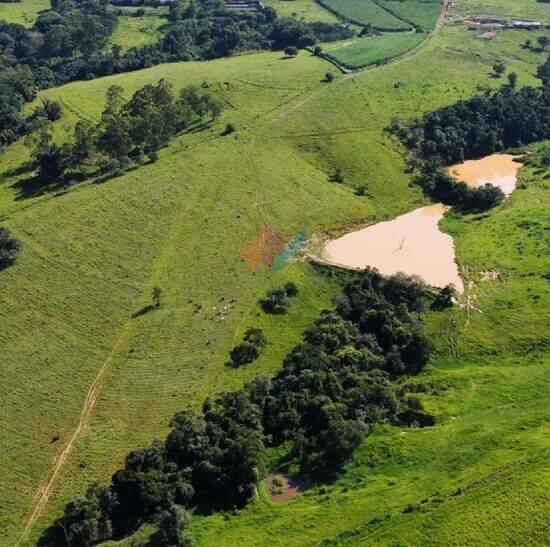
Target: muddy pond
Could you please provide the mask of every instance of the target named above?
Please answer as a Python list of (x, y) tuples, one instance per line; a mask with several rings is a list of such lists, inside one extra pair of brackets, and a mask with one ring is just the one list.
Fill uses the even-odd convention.
[[(410, 275), (418, 275), (432, 286), (443, 287), (451, 282), (460, 293), (464, 288), (455, 259), (455, 251), (452, 237), (440, 231), (438, 225), (448, 207), (440, 203), (416, 209), (389, 221), (381, 222), (347, 234), (337, 239), (329, 240), (323, 248), (320, 257), (324, 262), (345, 268), (362, 269), (368, 266), (376, 267), (383, 274), (390, 275), (400, 272)], [(472, 186), (479, 186), (490, 183), (501, 188), (508, 196), (515, 188), (517, 171), (522, 164), (514, 161), (514, 155), (498, 154), (477, 160), (467, 161), (459, 165), (452, 166), (448, 172)]]

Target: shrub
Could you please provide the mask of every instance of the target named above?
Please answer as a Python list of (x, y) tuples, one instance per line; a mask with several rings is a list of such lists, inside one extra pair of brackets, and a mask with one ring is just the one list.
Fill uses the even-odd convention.
[(335, 171), (331, 177), (331, 181), (335, 182), (340, 184), (344, 182), (344, 176), (341, 168), (339, 166)]
[(295, 57), (298, 53), (298, 48), (294, 46), (289, 46), (284, 49), (284, 54), (288, 57)]
[(285, 288), (276, 288), (268, 291), (266, 297), (260, 300), (260, 304), (266, 313), (275, 314), (283, 314), (287, 312), (290, 305), (290, 300)]
[(156, 545), (175, 547), (187, 547), (193, 545), (194, 541), (192, 533), (188, 530), (190, 521), (190, 515), (184, 508), (178, 505), (173, 505), (162, 514), (159, 525), (159, 530), (155, 535)]
[(504, 63), (500, 61), (498, 61), (493, 64), (493, 73), (498, 77), (499, 77), (505, 72), (506, 68)]
[(431, 309), (437, 310), (441, 310), (452, 306), (456, 295), (456, 292), (453, 285), (450, 284), (444, 287), (439, 291), (431, 305)]
[(293, 282), (292, 281), (287, 283), (283, 286), (287, 294), (287, 296), (291, 298), (296, 296), (298, 293), (298, 289), (297, 285)]
[(45, 115), (49, 121), (55, 121), (61, 118), (63, 110), (61, 105), (58, 101), (54, 101), (49, 99), (43, 99), (43, 108)]
[(329, 83), (332, 82), (335, 78), (335, 77), (334, 73), (330, 72), (327, 72), (325, 76), (325, 81)]
[(316, 45), (313, 50), (313, 55), (318, 56), (319, 56), (322, 54), (323, 50), (321, 46), (320, 45)]
[(253, 344), (245, 341), (239, 344), (232, 349), (230, 353), (231, 360), (233, 364), (237, 366), (251, 363), (252, 362), (259, 357), (259, 352), (257, 347)]
[(14, 238), (8, 228), (0, 227), (0, 270), (1, 270), (13, 264), (21, 248), (21, 244), (15, 237)]
[(247, 330), (243, 337), (244, 341), (249, 343), (259, 349), (267, 345), (267, 339), (263, 333), (262, 329), (256, 328), (252, 328)]

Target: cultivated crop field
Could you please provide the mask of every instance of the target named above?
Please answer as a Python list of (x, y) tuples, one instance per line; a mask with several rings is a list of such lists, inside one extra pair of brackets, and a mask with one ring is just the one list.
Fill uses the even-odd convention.
[(513, 18), (550, 23), (550, 15), (548, 5), (543, 2), (535, 0), (454, 0), (451, 9), (451, 15), (470, 16), (489, 16), (497, 18)]
[(33, 26), (38, 14), (42, 11), (50, 8), (50, 0), (22, 0), (21, 2), (7, 3), (0, 3), (0, 20), (4, 20), (10, 23), (17, 23), (29, 27)]
[[(61, 513), (65, 503), (95, 480), (106, 482), (130, 450), (165, 435), (170, 417), (178, 410), (199, 407), (207, 396), (241, 386), (257, 373), (275, 374), (288, 350), (300, 340), (300, 333), (322, 309), (330, 308), (341, 278), (300, 259), (279, 271), (246, 268), (244, 254), (250, 242), (266, 227), (290, 240), (302, 229), (313, 242), (334, 231), (394, 217), (428, 202), (405, 172), (405, 150), (383, 130), (395, 115), (406, 118), (472, 95), (479, 86), (496, 87), (504, 81), (490, 77), (495, 60), (518, 74), (518, 85), (537, 85), (534, 72), (546, 55), (520, 47), (530, 32), (506, 31), (487, 43), (463, 26), (448, 26), (415, 52), (387, 65), (325, 81), (332, 64), (303, 50), (296, 58), (283, 59), (280, 52), (256, 53), (205, 62), (175, 63), (89, 81), (82, 81), (41, 92), (40, 97), (58, 100), (65, 111), (53, 130), (60, 143), (78, 120), (99, 120), (109, 85), (120, 84), (126, 98), (143, 85), (165, 78), (177, 89), (192, 83), (209, 89), (226, 107), (220, 118), (203, 129), (182, 134), (160, 152), (158, 161), (105, 180), (91, 180), (56, 192), (40, 193), (30, 182), (29, 151), (21, 140), (4, 151), (0, 164), (0, 212), (6, 225), (24, 244), (16, 264), (0, 273), (0, 428), (0, 543), (32, 545)], [(240, 512), (193, 517), (192, 528), (199, 545), (417, 544), (483, 543), (489, 536), (498, 544), (546, 544), (549, 539), (542, 507), (549, 484), (543, 473), (547, 458), (546, 347), (549, 330), (546, 252), (542, 246), (548, 207), (548, 170), (524, 167), (520, 187), (505, 203), (487, 214), (445, 218), (444, 228), (455, 237), (458, 260), (469, 287), (469, 305), (429, 315), (429, 329), (437, 350), (435, 360), (420, 376), (406, 380), (418, 383), (425, 407), (437, 417), (436, 426), (424, 429), (381, 426), (363, 443), (346, 473), (333, 484), (316, 487), (288, 502), (276, 504), (261, 487), (259, 500)], [(425, 34), (404, 33), (363, 39), (326, 51), (352, 61), (389, 54), (397, 41), (411, 49)], [(261, 327), (270, 343), (257, 362), (237, 369), (226, 366), (229, 351), (248, 327)], [(267, 289), (292, 280), (300, 291), (286, 316), (266, 316), (256, 303)], [(82, 429), (56, 479), (52, 494), (35, 524), (22, 536), (28, 517), (51, 473), (53, 464), (80, 424)], [(86, 393), (95, 380), (100, 387), (93, 411), (80, 420)], [(135, 314), (150, 302), (153, 286), (162, 287), (162, 306), (149, 314)], [(143, 544), (155, 527), (147, 525), (122, 544)], [(349, 2), (344, 9), (375, 13), (372, 2)], [(482, 281), (482, 270), (499, 271), (496, 281)], [(330, 181), (336, 169), (343, 173), (342, 184)], [(235, 125), (235, 133), (224, 134), (227, 123)], [(364, 197), (354, 192), (359, 186), (368, 188)], [(130, 48), (129, 36), (117, 42)]]
[(412, 27), (407, 23), (396, 17), (381, 7), (372, 0), (322, 0), (322, 4), (325, 5), (344, 18), (355, 23), (365, 25), (369, 24), (380, 30), (388, 30), (393, 31), (408, 30)]
[(362, 67), (377, 64), (400, 55), (417, 46), (428, 37), (426, 33), (419, 33), (409, 32), (407, 33), (389, 33), (378, 36), (371, 36), (362, 38), (340, 45), (336, 44), (325, 47), (325, 51), (338, 62), (347, 67), (352, 68)]
[(378, 0), (379, 5), (404, 20), (419, 26), (425, 30), (429, 30), (433, 28), (435, 24), (441, 9), (441, 0)]

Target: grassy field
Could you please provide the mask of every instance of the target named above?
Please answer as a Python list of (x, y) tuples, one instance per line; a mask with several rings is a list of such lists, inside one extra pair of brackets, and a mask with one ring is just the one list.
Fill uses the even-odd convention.
[(426, 39), (427, 34), (421, 33), (408, 32), (406, 33), (390, 33), (377, 36), (370, 36), (361, 38), (341, 44), (335, 43), (324, 48), (326, 52), (338, 62), (347, 67), (354, 68), (368, 66), (380, 63), (398, 56), (416, 47)]
[(450, 11), (451, 15), (468, 16), (489, 16), (499, 18), (513, 18), (545, 22), (550, 24), (550, 8), (547, 4), (534, 0), (454, 0)]
[(265, 0), (264, 4), (273, 8), (277, 11), (279, 17), (293, 17), (306, 22), (312, 22), (319, 21), (323, 22), (336, 23), (340, 21), (338, 17), (324, 8), (314, 0)]
[(121, 46), (123, 53), (130, 48), (155, 43), (161, 35), (160, 27), (168, 22), (164, 17), (153, 15), (149, 15), (142, 17), (138, 17), (124, 16), (118, 17), (118, 23), (116, 28), (109, 41), (108, 47), (116, 44)]
[(441, 0), (378, 0), (378, 3), (383, 7), (400, 18), (421, 27), (425, 30), (431, 30), (435, 25), (441, 9)]
[(407, 30), (411, 28), (409, 24), (394, 16), (380, 6), (372, 0), (322, 0), (322, 3), (343, 17), (355, 23), (364, 25), (369, 24), (378, 29), (395, 31), (398, 30)]
[(33, 26), (39, 13), (50, 8), (50, 0), (21, 0), (21, 2), (9, 3), (0, 3), (0, 20), (4, 20), (10, 23), (17, 23), (29, 27)]
[[(6, 150), (0, 167), (0, 215), (25, 247), (16, 264), (0, 274), (0, 543), (10, 545), (18, 538), (39, 487), (76, 426), (88, 387), (106, 363), (102, 387), (90, 421), (86, 423), (56, 483), (50, 502), (23, 543), (32, 543), (60, 512), (64, 503), (94, 479), (106, 480), (120, 464), (128, 450), (165, 433), (168, 419), (182, 407), (198, 407), (205, 396), (240, 385), (258, 371), (273, 373), (302, 330), (329, 303), (337, 281), (300, 261), (279, 272), (246, 271), (242, 256), (249, 242), (265, 225), (289, 239), (303, 227), (309, 235), (392, 217), (426, 202), (404, 172), (403, 150), (382, 131), (393, 115), (407, 117), (472, 94), (477, 85), (498, 85), (490, 76), (495, 59), (504, 59), (521, 83), (534, 83), (535, 66), (545, 57), (519, 47), (529, 33), (503, 32), (493, 42), (481, 42), (465, 28), (447, 28), (414, 55), (377, 69), (338, 78), (331, 85), (323, 82), (330, 64), (303, 51), (296, 59), (282, 59), (280, 52), (254, 54), (203, 63), (178, 63), (87, 82), (77, 82), (41, 93), (64, 104), (65, 116), (55, 125), (60, 138), (79, 118), (98, 119), (107, 87), (117, 82), (127, 93), (164, 77), (179, 86), (205, 82), (227, 104), (220, 121), (203, 131), (181, 136), (161, 152), (158, 162), (103, 182), (82, 183), (63, 193), (36, 195), (26, 181), (28, 152), (20, 142)], [(523, 494), (515, 500), (506, 494), (506, 482), (475, 490), (481, 513), (504, 495), (510, 501), (510, 515), (521, 502), (535, 504), (539, 490), (529, 490), (540, 462), (537, 452), (542, 436), (540, 418), (543, 411), (541, 362), (532, 356), (533, 343), (543, 334), (541, 316), (524, 302), (525, 289), (543, 284), (538, 274), (522, 278), (496, 253), (491, 265), (503, 272), (503, 280), (487, 287), (480, 285), (476, 307), (484, 312), (434, 317), (431, 327), (441, 346), (441, 358), (424, 375), (435, 387), (425, 398), (442, 422), (428, 431), (379, 430), (357, 454), (356, 464), (328, 494), (317, 491), (277, 507), (264, 496), (236, 518), (195, 518), (194, 529), (201, 544), (256, 544), (265, 540), (299, 544), (337, 536), (349, 529), (359, 535), (377, 514), (395, 513), (407, 523), (425, 513), (401, 514), (406, 504), (507, 472)], [(262, 326), (271, 344), (253, 366), (232, 370), (223, 365), (234, 342), (247, 327)], [(281, 318), (263, 316), (256, 303), (267, 288), (293, 278), (301, 289), (290, 313)], [(459, 260), (479, 272), (477, 261), (488, 258), (480, 244), (469, 256), (463, 242), (476, 240), (469, 232), (487, 223), (486, 240), (491, 234), (491, 216), (484, 221), (449, 221), (449, 229), (457, 233)], [(531, 188), (519, 193), (494, 214), (495, 219), (508, 207), (515, 211), (525, 201), (541, 207), (540, 196), (530, 197)], [(163, 288), (162, 309), (131, 318), (150, 298), (152, 286)], [(329, 182), (330, 176), (339, 167), (344, 175), (344, 185)], [(368, 196), (354, 196), (353, 188), (367, 184)], [(230, 121), (238, 130), (228, 137), (220, 133)], [(437, 529), (441, 539), (453, 533), (451, 524)], [(530, 312), (520, 329), (511, 319)], [(536, 518), (525, 528), (534, 541)], [(397, 487), (390, 497), (387, 482), (396, 480)], [(497, 303), (492, 292), (503, 288)]]

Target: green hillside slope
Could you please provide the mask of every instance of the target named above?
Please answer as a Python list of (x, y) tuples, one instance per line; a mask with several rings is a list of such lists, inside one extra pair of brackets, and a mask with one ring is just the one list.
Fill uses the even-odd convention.
[[(501, 59), (518, 74), (520, 83), (535, 83), (534, 72), (544, 56), (519, 47), (527, 34), (508, 31), (487, 44), (462, 27), (446, 29), (413, 56), (377, 69), (324, 82), (330, 63), (304, 52), (294, 59), (283, 59), (280, 52), (255, 54), (201, 63), (178, 63), (87, 82), (76, 82), (41, 94), (61, 101), (66, 114), (55, 126), (60, 139), (79, 118), (98, 119), (107, 87), (117, 82), (128, 96), (141, 85), (166, 77), (177, 86), (206, 83), (225, 103), (225, 111), (214, 126), (176, 138), (156, 162), (104, 181), (89, 181), (58, 193), (40, 195), (29, 185), (28, 152), (20, 142), (5, 151), (0, 169), (0, 214), (24, 246), (16, 265), (0, 273), (0, 355), (1, 441), (0, 502), (0, 544), (16, 543), (53, 472), (55, 463), (78, 427), (78, 435), (53, 484), (52, 494), (23, 542), (31, 545), (60, 512), (64, 503), (94, 480), (106, 480), (121, 463), (127, 451), (165, 433), (170, 415), (184, 407), (197, 407), (207, 395), (240, 385), (258, 371), (273, 372), (309, 321), (329, 303), (337, 283), (301, 261), (279, 272), (248, 271), (242, 255), (264, 226), (291, 239), (301, 228), (311, 235), (394, 216), (426, 202), (404, 172), (404, 152), (383, 130), (393, 115), (407, 117), (472, 94), (478, 85), (499, 85), (489, 75), (494, 60)], [(434, 320), (433, 332), (440, 340), (442, 358), (426, 375), (427, 381), (450, 386), (426, 396), (444, 421), (433, 429), (407, 432), (379, 430), (357, 454), (357, 465), (335, 486), (277, 507), (265, 498), (237, 517), (226, 520), (220, 515), (193, 522), (199, 544), (259, 544), (292, 533), (296, 544), (325, 539), (347, 531), (365, 537), (369, 520), (402, 511), (407, 504), (450, 493), (506, 466), (506, 477), (519, 477), (518, 485), (533, 504), (541, 493), (528, 488), (540, 463), (542, 405), (538, 403), (543, 380), (539, 354), (529, 354), (543, 335), (544, 317), (534, 310), (519, 329), (514, 322), (526, 312), (526, 287), (541, 292), (539, 257), (534, 256), (534, 274), (525, 279), (499, 256), (499, 241), (490, 240), (492, 216), (480, 222), (449, 220), (448, 227), (458, 234), (458, 259), (478, 272), (487, 251), (469, 244), (479, 226), (495, 254), (492, 264), (503, 271), (504, 281), (479, 291), (475, 312)], [(233, 342), (248, 326), (261, 324), (271, 342), (261, 360), (238, 372), (224, 365)], [(287, 317), (276, 319), (261, 316), (256, 303), (267, 287), (290, 278), (297, 282), (301, 292)], [(541, 207), (537, 181), (493, 214)], [(438, 529), (443, 541), (460, 526), (459, 518), (444, 529), (415, 511), (402, 517)], [(465, 439), (473, 445), (478, 434), (481, 448), (449, 468), (446, 463)], [(133, 315), (149, 302), (153, 285), (163, 288), (162, 308), (146, 315)], [(506, 494), (506, 484), (476, 491), (482, 505)], [(446, 344), (449, 325), (458, 325), (459, 342), (450, 361)], [(486, 421), (485, 416), (495, 407), (516, 404), (517, 408)], [(329, 182), (338, 167), (344, 173), (344, 184)], [(514, 466), (525, 459), (531, 474), (520, 474)], [(387, 496), (387, 485), (399, 477), (396, 495)], [(367, 462), (373, 458), (388, 460), (380, 470)], [(228, 122), (238, 127), (232, 135), (221, 135)], [(536, 518), (526, 532), (539, 539)], [(366, 184), (367, 196), (355, 196), (353, 189)], [(90, 407), (83, 406), (94, 381), (100, 390), (91, 392)], [(516, 351), (528, 354), (519, 362), (512, 356)], [(404, 475), (398, 460), (403, 449)], [(464, 473), (453, 473), (464, 462)], [(508, 448), (518, 438), (521, 446)]]

